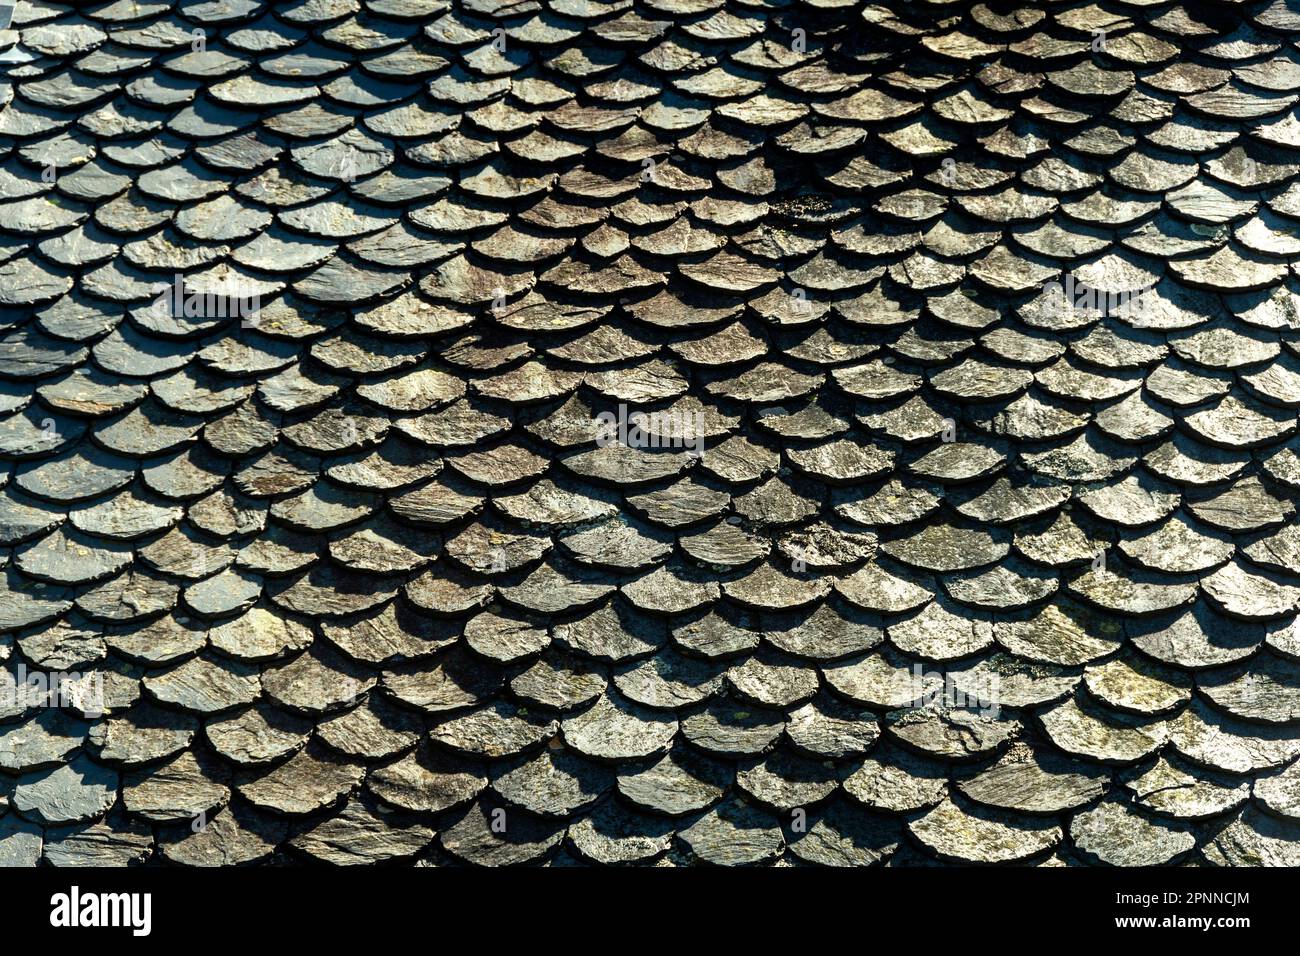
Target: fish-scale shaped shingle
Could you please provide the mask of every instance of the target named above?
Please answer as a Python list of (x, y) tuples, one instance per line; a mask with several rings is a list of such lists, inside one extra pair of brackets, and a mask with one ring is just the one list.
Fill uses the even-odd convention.
[(1085, 854), (1106, 864), (1119, 866), (1164, 865), (1176, 861), (1195, 846), (1195, 838), (1186, 826), (1150, 819), (1120, 801), (1108, 801), (1075, 817), (1071, 826), (1071, 835), (1076, 847)]

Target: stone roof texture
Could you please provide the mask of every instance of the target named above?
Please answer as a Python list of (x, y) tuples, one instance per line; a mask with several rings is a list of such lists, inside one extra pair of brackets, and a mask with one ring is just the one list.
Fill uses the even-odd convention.
[(841, 0), (210, 0), (117, 0), (85, 6), (18, 2), (0, 49), (0, 864), (234, 864), (275, 861), (513, 864), (1300, 864), (1300, 439), (1300, 3), (959, 3)]

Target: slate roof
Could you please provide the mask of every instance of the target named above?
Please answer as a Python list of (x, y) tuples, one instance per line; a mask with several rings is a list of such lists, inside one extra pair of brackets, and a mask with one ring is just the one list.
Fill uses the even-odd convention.
[[(1300, 6), (1275, 3), (1070, 2), (1033, 5), (841, 0), (303, 0), (115, 1), (84, 7), (18, 3), (0, 89), (0, 660), (9, 676), (62, 672), (104, 689), (47, 707), (14, 695), (0, 710), (0, 862), (237, 864), (268, 860), (456, 863), (1300, 864), (1300, 529), (1300, 336)], [(652, 412), (653, 448), (608, 443), (596, 416)], [(256, 299), (256, 313), (231, 317), (232, 295)]]

